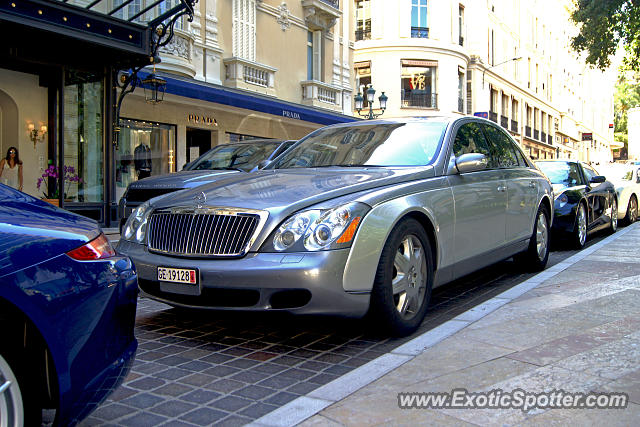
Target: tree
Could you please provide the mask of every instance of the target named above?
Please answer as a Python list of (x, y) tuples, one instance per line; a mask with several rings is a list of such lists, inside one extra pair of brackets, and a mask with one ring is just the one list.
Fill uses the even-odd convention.
[(576, 9), (571, 13), (571, 18), (577, 25), (579, 29), (578, 35), (573, 38), (571, 42), (572, 48), (579, 53), (586, 52), (586, 62), (602, 70), (608, 68), (611, 63), (611, 58), (616, 52), (620, 45), (624, 45), (626, 52), (624, 63), (627, 68), (636, 71), (640, 71), (640, 2), (632, 0), (575, 0)]

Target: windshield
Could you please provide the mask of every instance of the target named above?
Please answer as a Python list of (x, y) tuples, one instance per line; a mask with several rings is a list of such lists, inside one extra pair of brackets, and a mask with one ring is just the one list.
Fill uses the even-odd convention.
[(284, 154), (280, 158), (273, 167), (277, 169), (340, 166), (346, 167), (361, 166), (417, 166), (431, 164), (441, 143), (447, 123), (434, 121), (421, 123), (405, 123), (363, 124), (356, 126), (326, 127), (313, 132)]
[(559, 184), (568, 187), (579, 185), (581, 181), (578, 167), (576, 163), (556, 162), (536, 162), (536, 164), (549, 179), (552, 184)]
[(229, 169), (236, 169), (248, 172), (258, 165), (260, 161), (267, 159), (280, 144), (279, 140), (272, 143), (268, 142), (253, 143), (249, 142), (234, 144), (220, 145), (210, 150), (201, 156), (185, 168), (185, 170), (206, 170)]

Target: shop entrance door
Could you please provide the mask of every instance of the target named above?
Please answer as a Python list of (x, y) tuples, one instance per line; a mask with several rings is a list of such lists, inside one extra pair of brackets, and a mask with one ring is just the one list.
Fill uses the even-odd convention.
[(192, 128), (186, 128), (186, 154), (187, 162), (191, 162), (211, 148), (211, 131)]

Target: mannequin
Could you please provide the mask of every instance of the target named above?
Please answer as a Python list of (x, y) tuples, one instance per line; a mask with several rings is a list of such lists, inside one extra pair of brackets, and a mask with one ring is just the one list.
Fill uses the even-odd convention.
[(150, 176), (151, 174), (152, 163), (151, 160), (151, 150), (148, 145), (147, 145), (142, 142), (134, 149), (134, 164), (139, 180)]

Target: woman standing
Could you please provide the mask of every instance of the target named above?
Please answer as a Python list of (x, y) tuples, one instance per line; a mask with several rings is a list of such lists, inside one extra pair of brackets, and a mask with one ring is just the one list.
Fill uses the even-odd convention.
[(23, 187), (23, 183), (22, 162), (19, 158), (17, 147), (10, 147), (7, 152), (6, 157), (0, 161), (0, 182), (22, 191)]

